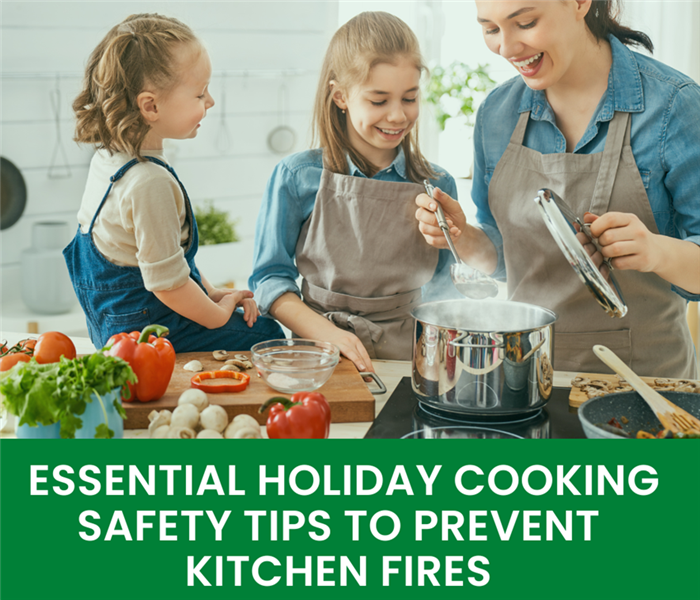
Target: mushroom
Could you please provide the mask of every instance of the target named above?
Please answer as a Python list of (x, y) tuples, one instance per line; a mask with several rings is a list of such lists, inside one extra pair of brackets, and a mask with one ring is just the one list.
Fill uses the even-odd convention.
[(223, 436), (227, 439), (232, 439), (237, 438), (237, 434), (239, 431), (251, 429), (257, 431), (257, 436), (252, 437), (262, 437), (260, 433), (260, 427), (256, 420), (252, 416), (245, 414), (238, 414), (232, 421), (226, 429)]
[(184, 427), (173, 427), (171, 426), (169, 431), (167, 434), (167, 439), (194, 439), (196, 435), (194, 430), (192, 428)]
[(224, 439), (222, 434), (220, 432), (210, 429), (204, 429), (197, 434), (196, 439)]
[(183, 368), (184, 370), (194, 372), (199, 372), (203, 370), (203, 367), (201, 362), (197, 360), (192, 360), (185, 364)]
[(153, 431), (150, 436), (153, 439), (163, 439), (168, 437), (169, 432), (171, 428), (170, 425), (162, 425)]
[(194, 430), (199, 421), (199, 412), (196, 406), (192, 404), (182, 404), (175, 408), (172, 414), (171, 423), (171, 427), (176, 428), (188, 428)]
[(201, 424), (204, 430), (210, 429), (220, 433), (224, 431), (228, 424), (228, 416), (224, 408), (219, 405), (211, 405), (203, 410), (200, 416)]
[(163, 426), (169, 426), (171, 423), (172, 413), (167, 410), (160, 411), (160, 412), (153, 410), (148, 416), (149, 422), (149, 426), (148, 428), (150, 437), (154, 437), (154, 432), (159, 428)]
[(240, 372), (241, 370), (240, 368), (235, 365), (231, 364), (225, 364), (218, 370), (225, 371), (229, 371)]
[(200, 413), (209, 405), (208, 397), (204, 391), (197, 389), (191, 388), (181, 394), (178, 400), (178, 405), (190, 404), (195, 406)]
[(229, 355), (227, 351), (223, 350), (218, 350), (213, 352), (213, 358), (218, 361), (224, 361), (228, 359)]

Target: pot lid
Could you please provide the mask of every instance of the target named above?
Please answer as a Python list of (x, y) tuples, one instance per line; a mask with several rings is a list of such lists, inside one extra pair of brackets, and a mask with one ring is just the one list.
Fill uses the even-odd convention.
[[(624, 317), (628, 310), (618, 284), (612, 272), (605, 278), (593, 262), (585, 249), (577, 238), (573, 224), (576, 223), (588, 234), (588, 225), (583, 223), (573, 212), (565, 202), (548, 189), (538, 190), (535, 200), (545, 224), (559, 247), (581, 280), (586, 286), (593, 296), (611, 317)], [(594, 239), (592, 243), (597, 244)]]

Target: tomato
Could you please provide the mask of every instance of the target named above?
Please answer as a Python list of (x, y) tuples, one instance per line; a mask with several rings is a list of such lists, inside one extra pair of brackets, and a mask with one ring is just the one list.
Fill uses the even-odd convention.
[(61, 356), (65, 356), (68, 360), (76, 357), (76, 350), (74, 345), (68, 336), (59, 332), (47, 332), (39, 336), (34, 351), (34, 357), (38, 363), (42, 364), (58, 362)]
[(0, 372), (9, 370), (16, 364), (19, 362), (29, 362), (31, 358), (28, 354), (17, 352), (15, 353), (8, 354), (0, 358)]
[(21, 350), (30, 352), (34, 350), (38, 340), (33, 338), (28, 338), (30, 339), (21, 340), (18, 344)]

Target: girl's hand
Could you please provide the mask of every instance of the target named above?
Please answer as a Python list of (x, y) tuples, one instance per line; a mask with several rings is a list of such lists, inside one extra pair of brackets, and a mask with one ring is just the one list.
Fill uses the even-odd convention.
[(242, 307), (244, 312), (244, 320), (251, 328), (260, 314), (256, 303), (253, 299), (253, 293), (248, 290), (228, 290), (229, 293), (224, 294), (217, 304), (228, 309), (230, 306), (231, 312), (237, 307)]
[(364, 346), (357, 336), (350, 332), (334, 326), (335, 331), (329, 336), (325, 336), (325, 340), (336, 345), (340, 350), (341, 354), (353, 362), (356, 367), (359, 371), (369, 371), (374, 372), (371, 360)]
[[(590, 223), (591, 234), (598, 239), (604, 257), (610, 258), (613, 267), (622, 270), (635, 270), (643, 272), (654, 272), (659, 268), (658, 261), (662, 253), (658, 247), (659, 236), (651, 232), (641, 221), (637, 215), (631, 213), (609, 212), (599, 217), (591, 213), (584, 213), (584, 222)], [(599, 266), (594, 254), (594, 261)]]
[(225, 295), (232, 294), (235, 290), (231, 288), (213, 288), (208, 290), (208, 294), (211, 300), (218, 303)]
[(424, 193), (416, 196), (416, 203), (419, 207), (414, 215), (419, 222), (419, 229), (428, 244), (440, 249), (449, 247), (442, 231), (439, 226), (435, 213), (438, 201), (442, 207), (445, 217), (450, 227), (450, 235), (455, 241), (460, 237), (466, 226), (466, 218), (460, 204), (439, 188), (435, 188), (433, 199)]

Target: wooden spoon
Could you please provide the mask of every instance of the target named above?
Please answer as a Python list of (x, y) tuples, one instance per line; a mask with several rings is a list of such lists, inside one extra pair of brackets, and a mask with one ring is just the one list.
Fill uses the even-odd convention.
[(666, 399), (647, 384), (626, 365), (614, 352), (602, 345), (595, 345), (592, 352), (616, 373), (627, 381), (632, 387), (648, 404), (664, 428), (674, 433), (681, 433), (685, 432), (700, 433), (700, 420)]

